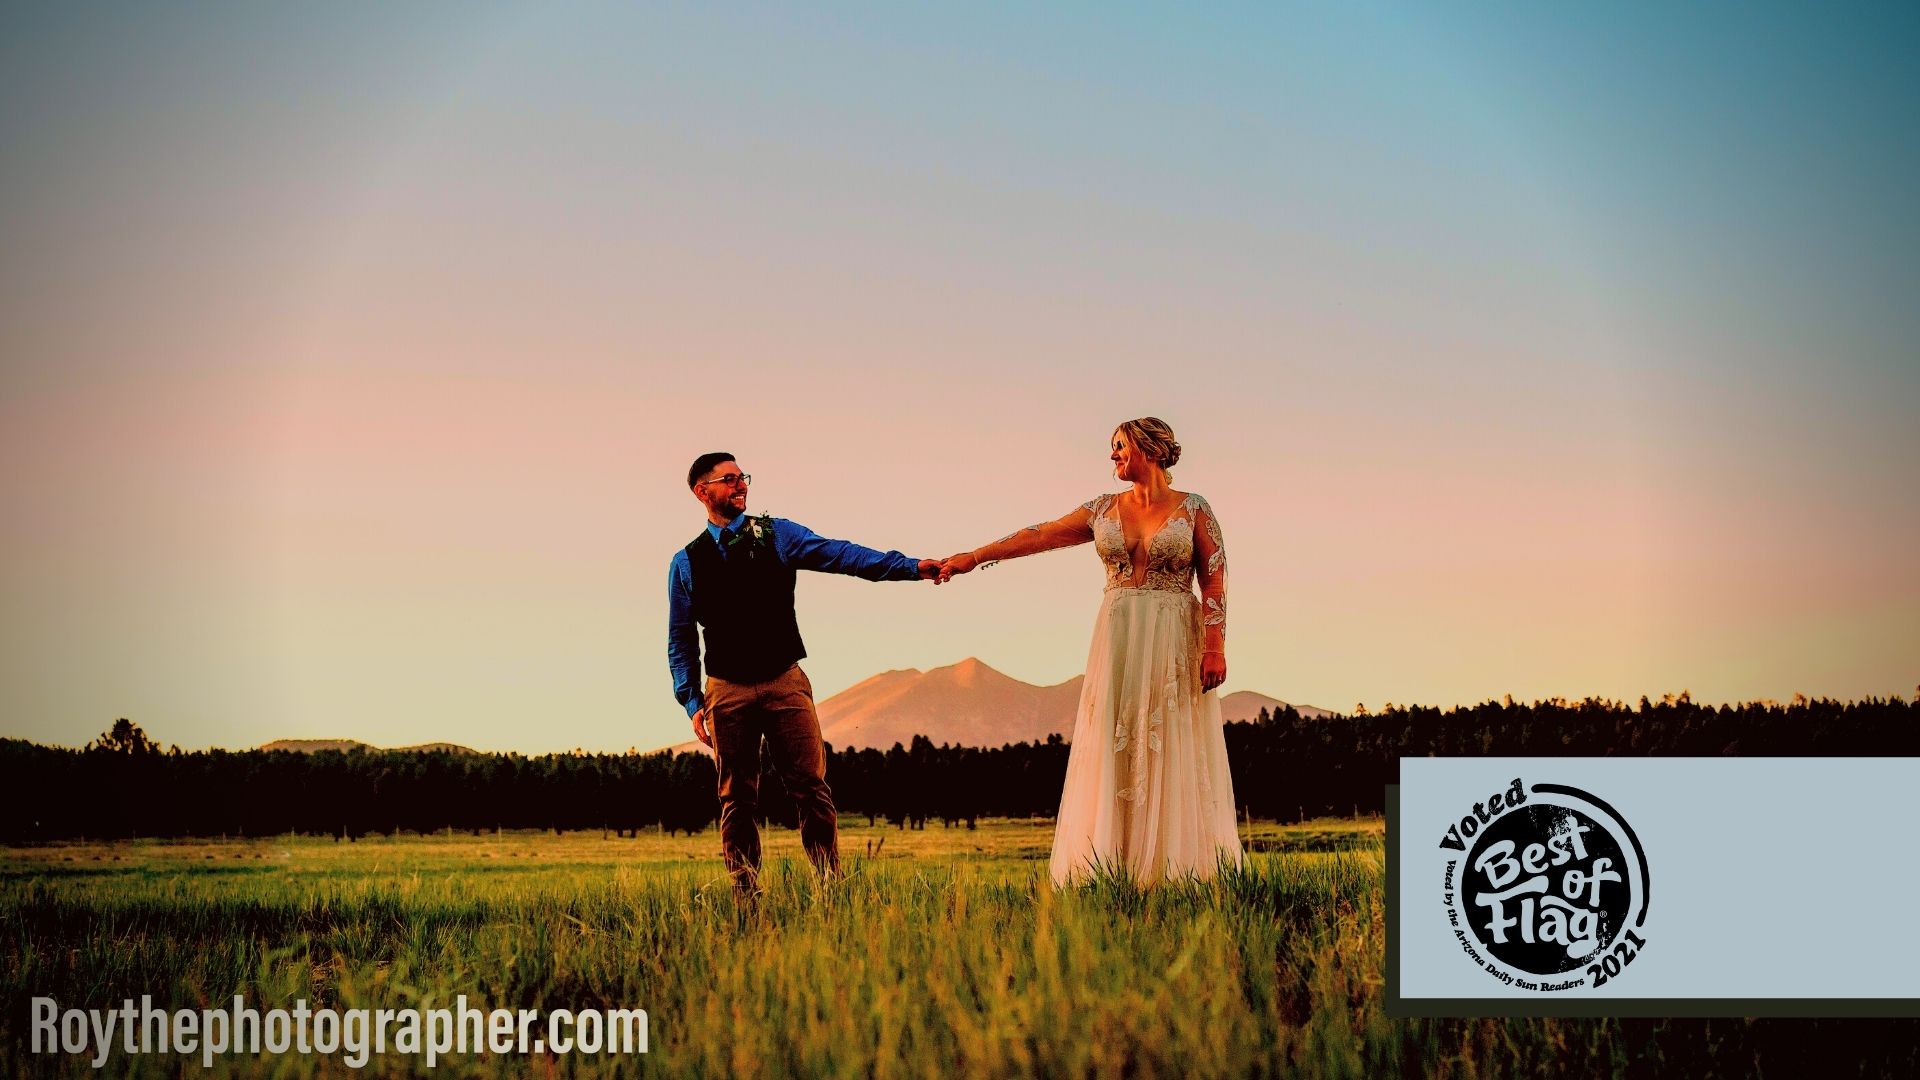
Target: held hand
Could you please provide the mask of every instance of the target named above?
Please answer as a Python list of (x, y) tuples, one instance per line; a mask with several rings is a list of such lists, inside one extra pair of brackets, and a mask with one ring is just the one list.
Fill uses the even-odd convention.
[(970, 552), (951, 555), (941, 564), (937, 580), (943, 583), (956, 576), (970, 572), (978, 566), (979, 560)]
[(1201, 679), (1203, 692), (1211, 692), (1224, 683), (1227, 671), (1224, 653), (1208, 652), (1203, 654), (1201, 668)]
[(714, 748), (714, 742), (706, 720), (706, 709), (703, 707), (695, 712), (691, 718), (694, 731), (698, 740), (710, 748)]
[(918, 562), (918, 575), (921, 580), (934, 580), (937, 585), (945, 580), (940, 576), (941, 564), (938, 560), (924, 559)]

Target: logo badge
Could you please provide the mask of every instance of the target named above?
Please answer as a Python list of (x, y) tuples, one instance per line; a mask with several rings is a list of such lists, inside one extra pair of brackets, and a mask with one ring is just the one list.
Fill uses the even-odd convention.
[(1508, 787), (1475, 804), (1447, 829), (1438, 846), (1461, 854), (1446, 859), (1443, 897), (1450, 926), (1465, 955), (1499, 981), (1520, 989), (1545, 993), (1599, 987), (1620, 976), (1647, 945), (1645, 925), (1650, 881), (1644, 852), (1636, 835), (1615, 808), (1586, 791), (1553, 783), (1526, 784), (1517, 776)]

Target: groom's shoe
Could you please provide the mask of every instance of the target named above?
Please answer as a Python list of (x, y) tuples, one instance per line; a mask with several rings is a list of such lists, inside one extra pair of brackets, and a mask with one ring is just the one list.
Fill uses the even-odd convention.
[(758, 867), (729, 859), (734, 864), (729, 867), (733, 894), (737, 900), (755, 900), (765, 892), (760, 880)]
[(734, 898), (735, 928), (744, 929), (758, 923), (760, 916), (760, 892), (735, 891)]
[(817, 880), (829, 884), (844, 877), (840, 864), (837, 847), (837, 837), (830, 831), (824, 844), (817, 841), (805, 849), (808, 860), (813, 869)]

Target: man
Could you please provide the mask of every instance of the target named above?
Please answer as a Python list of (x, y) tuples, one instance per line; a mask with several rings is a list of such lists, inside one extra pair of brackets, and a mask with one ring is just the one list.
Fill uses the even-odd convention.
[[(672, 558), (670, 566), (668, 656), (676, 697), (687, 710), (697, 737), (717, 754), (722, 850), (738, 895), (757, 895), (760, 847), (756, 821), (761, 739), (765, 736), (776, 769), (799, 811), (801, 840), (809, 858), (824, 878), (838, 875), (836, 810), (825, 777), (825, 753), (808, 678), (796, 663), (806, 655), (793, 606), (797, 569), (854, 575), (876, 581), (934, 579), (940, 563), (821, 537), (791, 520), (745, 515), (750, 478), (729, 453), (712, 452), (695, 459), (688, 473), (689, 488), (706, 510), (707, 528)], [(695, 623), (704, 631), (706, 680), (704, 692), (696, 686), (702, 659)]]

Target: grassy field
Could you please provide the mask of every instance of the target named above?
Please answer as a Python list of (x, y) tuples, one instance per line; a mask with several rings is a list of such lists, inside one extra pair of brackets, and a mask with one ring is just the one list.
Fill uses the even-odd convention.
[[(310, 838), (75, 844), (5, 850), (0, 874), (6, 1073), (92, 1073), (85, 1059), (27, 1055), (28, 999), (50, 995), (64, 1006), (107, 1007), (145, 993), (173, 1007), (223, 1006), (238, 992), (255, 1007), (288, 1006), (297, 998), (344, 1009), (448, 1006), (459, 993), (482, 1007), (646, 1008), (650, 1047), (644, 1057), (473, 1055), (441, 1061), (436, 1075), (1055, 1076), (1797, 1074), (1802, 1064), (1828, 1075), (1913, 1073), (1913, 1022), (1392, 1020), (1381, 1011), (1383, 855), (1379, 820), (1253, 826), (1249, 869), (1208, 884), (1141, 891), (1114, 884), (1056, 893), (1044, 881), (1051, 822), (1001, 821), (909, 832), (847, 819), (841, 838), (849, 877), (824, 890), (804, 875), (794, 834), (775, 829), (769, 839), (768, 893), (756, 918), (739, 918), (717, 857), (717, 836), (460, 835), (338, 841)], [(213, 1071), (230, 1075), (352, 1075), (340, 1057), (223, 1057)], [(111, 1074), (198, 1072), (199, 1062), (114, 1052)], [(387, 1056), (361, 1072), (383, 1076), (418, 1069), (417, 1060)]]

